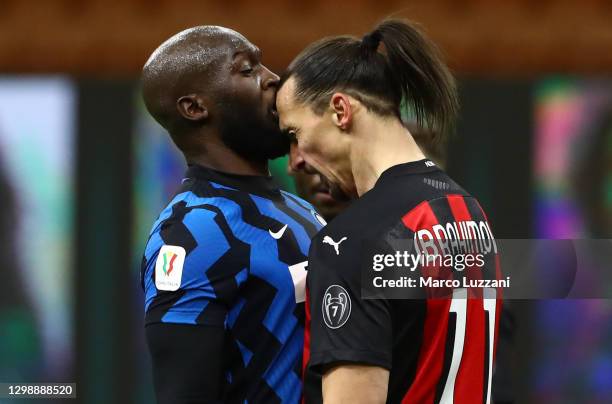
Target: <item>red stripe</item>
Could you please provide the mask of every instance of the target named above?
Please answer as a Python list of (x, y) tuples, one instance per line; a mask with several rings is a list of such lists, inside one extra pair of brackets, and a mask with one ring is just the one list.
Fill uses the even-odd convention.
[(405, 226), (412, 231), (415, 232), (420, 229), (426, 228), (430, 228), (434, 225), (438, 223), (438, 221), (433, 212), (428, 202), (429, 201), (424, 201), (415, 207), (401, 218)]
[[(415, 377), (408, 391), (402, 400), (402, 404), (415, 403), (433, 404), (435, 398), (436, 388), (442, 372), (449, 314), (450, 299), (428, 299), (422, 340)], [(434, 225), (439, 223), (428, 202), (424, 201), (402, 217), (403, 224), (413, 232), (423, 229), (431, 229)], [(423, 275), (438, 276), (439, 268), (428, 267), (422, 270)]]
[(170, 274), (174, 267), (173, 268), (173, 264), (175, 260), (177, 257), (177, 255), (173, 253), (173, 255), (169, 263), (169, 268), (167, 272), (167, 275), (171, 275)]
[[(460, 232), (462, 232), (459, 222), (464, 222), (473, 220), (463, 196), (461, 195), (448, 195), (447, 198), (454, 218), (457, 223)], [(478, 280), (482, 279), (482, 272), (474, 265), (465, 268), (464, 273), (468, 279)], [(482, 298), (482, 290), (479, 288), (470, 288), (467, 295), (471, 298)], [(457, 234), (464, 239), (469, 238), (469, 235)], [(470, 243), (472, 241), (468, 240), (466, 242)]]
[[(424, 201), (402, 217), (403, 224), (414, 233), (416, 239), (416, 233), (420, 230), (427, 230), (431, 232), (434, 225), (439, 224), (439, 221), (436, 217), (428, 201)], [(421, 275), (423, 278), (442, 279), (452, 279), (452, 272), (447, 268), (435, 265), (435, 263), (431, 262), (429, 264), (420, 266)], [(452, 288), (427, 288), (426, 293), (427, 297), (434, 298), (442, 298), (452, 296)], [(420, 253), (419, 250), (414, 253)], [(433, 251), (427, 251), (430, 253)]]
[[(486, 313), (483, 308), (482, 294), (480, 290), (475, 291), (469, 290), (468, 296), (477, 298), (468, 298), (467, 307), (466, 328), (462, 358), (455, 385), (454, 396), (454, 404), (473, 404), (475, 400), (480, 401), (483, 395), (484, 384), (485, 350), (485, 317)], [(448, 195), (447, 199), (456, 222), (468, 221), (473, 220), (462, 195)], [(482, 278), (480, 271), (468, 272), (469, 278), (478, 279)], [(471, 271), (467, 267), (465, 271)]]

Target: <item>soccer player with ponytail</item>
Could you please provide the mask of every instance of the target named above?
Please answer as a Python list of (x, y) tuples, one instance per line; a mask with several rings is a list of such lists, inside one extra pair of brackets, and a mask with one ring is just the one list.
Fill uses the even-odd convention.
[[(277, 98), (280, 127), (293, 140), (290, 161), (293, 170), (316, 170), (336, 198), (355, 198), (351, 205), (319, 232), (310, 245), (307, 284), (307, 313), (304, 357), (305, 403), (350, 403), (490, 403), (491, 380), (501, 300), (499, 290), (470, 287), (435, 288), (429, 284), (400, 288), (379, 287), (383, 279), (398, 280), (396, 273), (430, 280), (463, 281), (467, 278), (499, 278), (497, 249), (491, 228), (479, 203), (423, 154), (401, 119), (401, 109), (410, 108), (417, 122), (435, 136), (447, 136), (459, 111), (455, 81), (434, 45), (410, 22), (386, 19), (362, 39), (346, 36), (326, 38), (307, 47), (291, 64), (281, 80)], [(421, 254), (448, 256), (452, 261), (423, 263), (413, 272), (402, 271), (401, 264), (392, 260), (399, 247), (413, 256)], [(471, 253), (480, 255), (482, 266), (471, 261), (464, 270), (453, 264)], [(371, 252), (392, 258), (385, 269), (374, 269)], [(371, 275), (380, 277), (373, 284)]]

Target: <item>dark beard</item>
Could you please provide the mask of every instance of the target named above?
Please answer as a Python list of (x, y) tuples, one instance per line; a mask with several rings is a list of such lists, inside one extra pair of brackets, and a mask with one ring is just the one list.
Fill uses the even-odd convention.
[(222, 114), (220, 124), (220, 132), (223, 143), (239, 155), (244, 158), (251, 161), (263, 161), (277, 158), (285, 155), (289, 152), (290, 143), (289, 138), (283, 134), (271, 116), (267, 120), (263, 117), (257, 115), (252, 106), (248, 107), (233, 102), (230, 107), (227, 103), (222, 110)]

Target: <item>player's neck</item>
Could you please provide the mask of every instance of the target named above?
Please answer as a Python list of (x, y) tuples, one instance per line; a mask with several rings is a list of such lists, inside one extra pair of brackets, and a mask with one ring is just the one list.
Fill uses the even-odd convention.
[(358, 195), (362, 195), (373, 188), (381, 174), (388, 169), (396, 165), (424, 159), (425, 157), (408, 131), (398, 119), (388, 120), (374, 119), (364, 122), (360, 132), (365, 134), (356, 141), (351, 153), (351, 165)]
[(188, 164), (198, 164), (222, 172), (241, 175), (256, 175), (265, 176), (269, 175), (268, 160), (250, 160), (241, 156), (223, 144), (219, 144), (215, 142), (211, 142), (206, 145), (205, 151), (191, 154), (184, 154)]

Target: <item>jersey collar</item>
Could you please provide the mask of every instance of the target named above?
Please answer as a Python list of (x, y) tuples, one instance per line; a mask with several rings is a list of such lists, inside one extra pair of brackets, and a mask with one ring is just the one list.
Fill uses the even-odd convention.
[(429, 159), (423, 159), (421, 160), (400, 164), (390, 167), (381, 174), (376, 183), (375, 186), (390, 179), (407, 175), (427, 173), (441, 170), (434, 162)]
[(235, 174), (218, 171), (198, 164), (189, 164), (183, 182), (191, 179), (211, 181), (218, 184), (253, 194), (271, 197), (278, 197), (281, 193), (278, 185), (272, 176), (244, 175)]

